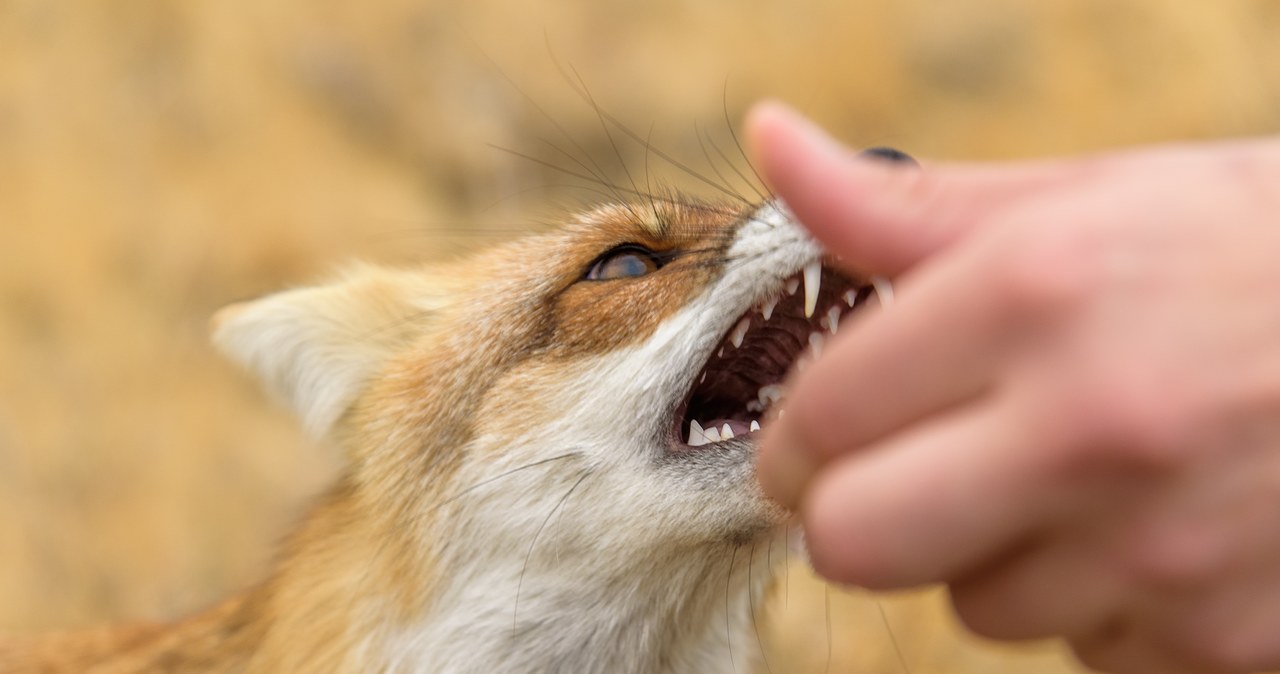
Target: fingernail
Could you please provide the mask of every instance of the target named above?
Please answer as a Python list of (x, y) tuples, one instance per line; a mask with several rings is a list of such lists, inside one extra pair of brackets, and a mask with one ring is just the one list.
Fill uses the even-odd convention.
[(858, 156), (891, 164), (899, 164), (911, 167), (918, 168), (919, 164), (915, 159), (906, 153), (891, 147), (873, 147), (862, 150)]

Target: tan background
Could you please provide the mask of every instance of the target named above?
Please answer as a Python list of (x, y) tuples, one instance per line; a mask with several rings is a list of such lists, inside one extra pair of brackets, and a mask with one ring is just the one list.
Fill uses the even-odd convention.
[[(354, 256), (392, 262), (436, 257), (556, 218), (564, 206), (599, 198), (549, 169), (489, 146), (499, 145), (572, 167), (554, 145), (621, 178), (608, 139), (554, 62), (576, 69), (599, 103), (660, 146), (705, 169), (694, 123), (732, 156), (724, 114), (736, 123), (748, 101), (766, 94), (788, 99), (856, 145), (888, 143), (930, 157), (1002, 158), (1076, 152), (1154, 141), (1275, 133), (1280, 126), (1280, 3), (1107, 0), (925, 2), (852, 0), (641, 2), (480, 0), (451, 4), (426, 0), (128, 1), (0, 0), (0, 628), (50, 628), (111, 619), (173, 616), (250, 582), (262, 572), (274, 540), (336, 469), (250, 382), (214, 356), (203, 340), (206, 316), (225, 303), (312, 278)], [(896, 597), (833, 593), (833, 672), (1072, 672), (1056, 646), (996, 647), (960, 636), (938, 592)], [(823, 672), (827, 646), (821, 588), (796, 570), (766, 632), (774, 672)], [(642, 179), (646, 155), (631, 143), (621, 153)], [(651, 158), (648, 172), (678, 184), (693, 183)]]

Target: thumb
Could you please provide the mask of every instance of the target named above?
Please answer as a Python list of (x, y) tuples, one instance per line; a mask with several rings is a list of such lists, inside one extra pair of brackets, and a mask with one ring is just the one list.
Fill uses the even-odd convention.
[(746, 129), (750, 147), (767, 183), (819, 240), (861, 272), (895, 276), (985, 225), (1000, 208), (1033, 190), (1040, 189), (1060, 171), (1057, 164), (1025, 164), (996, 167), (961, 165), (931, 166), (921, 171), (907, 162), (889, 162), (861, 158), (790, 108), (774, 101), (757, 104), (747, 115)]

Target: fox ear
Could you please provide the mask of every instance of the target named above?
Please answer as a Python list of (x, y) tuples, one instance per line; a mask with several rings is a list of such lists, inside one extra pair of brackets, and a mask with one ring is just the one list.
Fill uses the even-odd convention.
[(415, 327), (420, 327), (435, 308), (426, 278), (416, 273), (361, 267), (350, 270), (333, 284), (289, 290), (252, 301), (230, 305), (217, 312), (211, 322), (213, 341), (228, 357), (257, 375), (269, 390), (289, 404), (312, 436), (321, 437), (328, 433), (390, 357), (411, 338)]

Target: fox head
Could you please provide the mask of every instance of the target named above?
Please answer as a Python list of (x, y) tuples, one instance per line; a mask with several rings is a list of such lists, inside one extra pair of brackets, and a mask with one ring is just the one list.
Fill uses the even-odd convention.
[[(780, 530), (785, 513), (761, 494), (754, 477), (755, 430), (774, 409), (787, 370), (868, 296), (869, 287), (823, 264), (823, 252), (778, 202), (743, 208), (676, 199), (601, 207), (577, 217), (558, 230), (522, 238), (457, 263), (401, 272), (361, 266), (323, 286), (293, 290), (223, 310), (214, 321), (215, 341), (293, 408), (311, 433), (342, 449), (350, 467), (342, 489), (379, 552), (392, 570), (381, 592), (403, 629), (377, 647), (409, 660), (416, 648), (489, 630), (492, 666), (505, 667), (538, 651), (567, 671), (591, 668), (571, 659), (594, 646), (611, 653), (628, 637), (658, 641), (671, 624), (649, 612), (679, 612), (682, 621), (702, 631), (710, 620), (740, 621), (739, 598), (758, 590), (768, 572), (742, 573), (734, 567)], [(437, 666), (469, 668), (477, 659), (438, 653), (432, 655)], [(607, 618), (603, 625), (581, 626), (583, 606)], [(731, 656), (720, 653), (699, 672), (727, 667)], [(661, 658), (695, 658), (676, 647)], [(648, 672), (643, 662), (612, 664)]]

